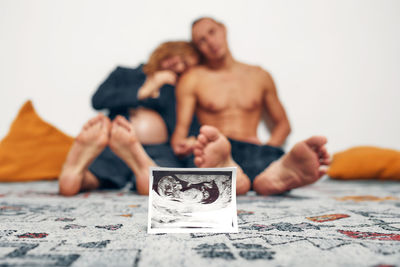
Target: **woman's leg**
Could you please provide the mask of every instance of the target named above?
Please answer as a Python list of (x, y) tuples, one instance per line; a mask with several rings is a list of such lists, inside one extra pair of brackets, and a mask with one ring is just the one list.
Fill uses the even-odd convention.
[(110, 140), (109, 144), (112, 151), (125, 162), (128, 167), (132, 170), (136, 177), (136, 188), (139, 194), (146, 195), (149, 193), (149, 167), (157, 165), (148, 155), (139, 141), (136, 135), (132, 124), (122, 116), (117, 116), (112, 123)]
[(111, 125), (109, 119), (100, 113), (99, 115), (87, 122), (83, 127), (80, 133), (77, 137), (68, 154), (61, 173), (59, 177), (59, 193), (66, 196), (74, 195), (83, 190), (91, 190), (99, 187), (99, 181), (93, 174), (88, 171), (88, 168), (91, 163), (103, 150), (107, 143)]

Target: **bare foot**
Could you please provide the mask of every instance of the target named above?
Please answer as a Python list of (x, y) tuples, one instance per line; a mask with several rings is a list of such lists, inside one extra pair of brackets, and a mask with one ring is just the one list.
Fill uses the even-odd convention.
[(231, 156), (231, 145), (227, 138), (219, 132), (216, 128), (211, 126), (206, 125), (200, 128), (200, 133), (197, 138), (194, 151), (195, 158), (195, 162), (196, 166), (201, 168), (208, 167), (225, 167), (232, 166), (234, 162)]
[(313, 183), (322, 177), (327, 172), (320, 167), (330, 164), (329, 155), (325, 146), (327, 139), (322, 136), (315, 136), (298, 143), (292, 148), (292, 150), (277, 161), (272, 163), (265, 171), (258, 176), (256, 178), (253, 185), (256, 192), (263, 195), (278, 194), (294, 188), (296, 188)]
[(111, 136), (109, 144), (114, 153), (120, 157), (132, 170), (136, 177), (136, 183), (137, 191), (141, 194), (148, 194), (149, 190), (149, 167), (156, 165), (144, 150), (138, 139), (136, 135), (132, 124), (122, 116), (117, 116), (112, 123)]
[(220, 133), (218, 129), (212, 126), (205, 125), (201, 127), (194, 150), (195, 157), (194, 161), (197, 167), (203, 168), (210, 167), (238, 167), (237, 176), (237, 189), (236, 187), (237, 194), (245, 194), (250, 188), (251, 184), (249, 178), (244, 173), (240, 166), (234, 161), (231, 155), (231, 145), (228, 139), (224, 135)]
[(101, 152), (107, 144), (110, 128), (110, 120), (102, 114), (99, 114), (85, 124), (77, 137), (68, 154), (61, 173), (59, 177), (59, 188), (60, 194), (69, 196), (76, 194), (83, 189), (82, 186), (84, 183), (85, 173), (90, 164)]

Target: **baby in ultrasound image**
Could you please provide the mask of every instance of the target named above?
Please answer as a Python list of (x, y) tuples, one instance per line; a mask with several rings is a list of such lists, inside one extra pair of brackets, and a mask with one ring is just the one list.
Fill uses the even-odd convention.
[(169, 198), (174, 201), (182, 202), (187, 203), (196, 203), (209, 204), (214, 202), (218, 199), (219, 195), (219, 191), (217, 186), (214, 180), (210, 182), (202, 182), (194, 184), (182, 180), (172, 175), (162, 177), (158, 183), (154, 185), (156, 191), (160, 196), (164, 197)]

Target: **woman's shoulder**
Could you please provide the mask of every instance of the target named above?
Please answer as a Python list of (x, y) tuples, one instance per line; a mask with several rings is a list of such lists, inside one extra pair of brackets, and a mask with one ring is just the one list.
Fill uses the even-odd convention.
[(139, 72), (143, 73), (143, 68), (144, 64), (141, 64), (136, 67), (131, 67), (119, 65), (114, 69), (114, 71), (121, 72)]
[(142, 68), (143, 66), (142, 64), (135, 68), (123, 66), (118, 66), (113, 69), (109, 76), (111, 79), (115, 79), (125, 81), (134, 81), (138, 80), (142, 81), (146, 78), (146, 74), (144, 73)]

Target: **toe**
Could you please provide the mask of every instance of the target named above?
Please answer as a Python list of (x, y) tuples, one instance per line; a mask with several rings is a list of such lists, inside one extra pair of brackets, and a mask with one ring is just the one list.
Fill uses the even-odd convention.
[(322, 146), (318, 151), (318, 155), (320, 159), (325, 159), (329, 158), (329, 152), (328, 154), (327, 150), (325, 146)]
[(327, 143), (327, 138), (323, 136), (313, 136), (305, 141), (308, 146), (313, 147), (319, 148), (320, 147)]
[(324, 159), (321, 159), (320, 162), (321, 165), (329, 165), (331, 162), (332, 161), (328, 158)]
[(197, 141), (196, 142), (194, 146), (195, 148), (200, 149), (204, 149), (204, 146), (201, 142)]
[(89, 120), (87, 124), (89, 125), (87, 126), (91, 126), (97, 123), (101, 120), (100, 114), (97, 115), (97, 116)]
[(201, 168), (204, 161), (202, 157), (195, 157), (194, 162), (197, 167)]
[(197, 140), (200, 141), (198, 142), (204, 146), (206, 145), (208, 141), (207, 137), (203, 134), (199, 134), (199, 137), (198, 135)]
[(202, 156), (203, 154), (203, 150), (201, 149), (195, 148), (193, 152), (196, 157)]
[(325, 169), (320, 169), (318, 175), (318, 179), (325, 175), (326, 173), (327, 175), (327, 170)]
[(219, 138), (220, 133), (217, 128), (213, 127), (214, 126), (204, 125), (206, 126), (202, 126), (202, 128), (200, 130), (201, 133), (206, 136), (209, 141), (214, 141)]

